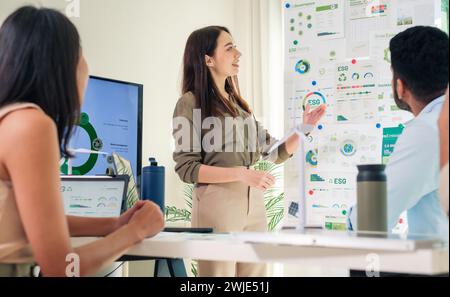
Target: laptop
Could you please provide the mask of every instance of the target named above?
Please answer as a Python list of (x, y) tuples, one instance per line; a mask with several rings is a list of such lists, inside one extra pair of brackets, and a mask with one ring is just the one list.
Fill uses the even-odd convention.
[(65, 214), (71, 216), (105, 218), (118, 217), (126, 210), (126, 200), (129, 176), (121, 176), (109, 177), (105, 176), (99, 177), (89, 177), (61, 176), (61, 192), (64, 204)]

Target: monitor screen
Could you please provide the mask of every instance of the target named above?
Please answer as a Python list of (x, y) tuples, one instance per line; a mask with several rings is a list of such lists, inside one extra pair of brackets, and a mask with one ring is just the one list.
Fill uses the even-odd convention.
[(76, 157), (71, 160), (61, 159), (61, 174), (66, 174), (86, 176), (105, 175), (107, 168), (111, 168), (112, 164), (107, 159), (112, 153), (116, 153), (128, 160), (130, 160), (134, 176), (140, 181), (141, 168), (142, 120), (143, 86), (137, 84), (90, 76), (81, 111), (80, 122), (76, 128), (70, 140), (69, 147)]
[(126, 196), (127, 179), (123, 178), (76, 178), (62, 177), (60, 190), (63, 198), (64, 207), (66, 215), (82, 217), (119, 217), (124, 207), (124, 200)]

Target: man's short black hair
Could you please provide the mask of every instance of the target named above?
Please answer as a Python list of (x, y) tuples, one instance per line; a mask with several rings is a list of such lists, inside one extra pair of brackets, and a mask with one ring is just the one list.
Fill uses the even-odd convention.
[(391, 58), (394, 75), (394, 79), (400, 78), (417, 99), (427, 104), (438, 97), (444, 94), (449, 81), (449, 39), (447, 34), (440, 30), (433, 27), (417, 26), (406, 30), (393, 38), (390, 43)]

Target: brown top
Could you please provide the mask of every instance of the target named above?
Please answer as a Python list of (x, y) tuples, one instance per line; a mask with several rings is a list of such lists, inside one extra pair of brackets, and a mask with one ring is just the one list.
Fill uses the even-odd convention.
[(291, 157), (287, 151), (284, 143), (268, 155), (268, 153), (277, 140), (271, 136), (253, 116), (245, 111), (235, 102), (240, 116), (234, 119), (229, 113), (214, 119), (205, 119), (202, 123), (200, 110), (196, 106), (196, 100), (193, 94), (190, 92), (183, 95), (178, 101), (173, 114), (173, 134), (175, 141), (175, 151), (172, 156), (176, 163), (175, 170), (184, 182), (193, 184), (198, 182), (199, 169), (201, 165), (207, 165), (228, 168), (241, 166), (246, 167), (254, 165), (261, 157), (278, 164), (282, 163)]

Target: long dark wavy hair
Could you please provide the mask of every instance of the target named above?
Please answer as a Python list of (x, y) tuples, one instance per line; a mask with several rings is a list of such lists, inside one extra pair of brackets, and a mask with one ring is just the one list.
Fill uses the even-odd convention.
[(80, 98), (82, 94), (78, 94), (77, 81), (77, 68), (81, 54), (80, 37), (74, 25), (61, 13), (55, 10), (28, 6), (24, 6), (12, 13), (5, 21), (0, 29), (0, 108), (15, 103), (33, 103), (39, 106), (56, 124), (58, 132), (58, 138), (62, 157), (72, 156), (67, 148), (69, 139), (75, 125), (78, 121), (80, 112)]
[[(221, 95), (208, 67), (206, 64), (205, 57), (207, 55), (213, 57), (216, 50), (218, 38), (222, 32), (231, 33), (226, 27), (216, 26), (210, 26), (195, 31), (189, 36), (184, 53), (182, 93), (192, 92), (197, 100), (197, 106), (201, 109), (203, 117), (217, 116), (222, 115), (226, 112), (235, 117), (239, 116), (238, 110), (232, 103)], [(251, 114), (252, 112), (248, 104), (242, 97), (240, 93), (237, 77), (228, 77), (226, 81), (225, 90), (244, 110)]]

